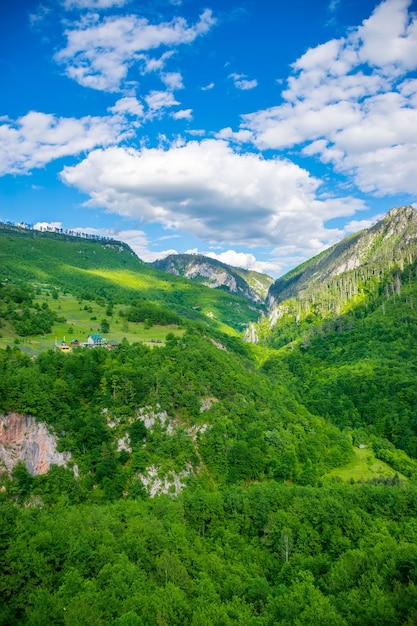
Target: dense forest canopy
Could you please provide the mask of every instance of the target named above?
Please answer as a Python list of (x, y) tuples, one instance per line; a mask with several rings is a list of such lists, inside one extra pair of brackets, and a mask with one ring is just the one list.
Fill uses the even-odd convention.
[[(165, 275), (135, 259), (130, 250), (114, 242), (92, 241), (54, 233), (36, 235), (6, 228), (2, 232), (2, 271), (0, 287), (0, 451), (8, 465), (0, 474), (0, 625), (37, 624), (140, 626), (169, 625), (331, 626), (410, 625), (417, 623), (417, 398), (415, 388), (417, 365), (417, 283), (415, 259), (409, 256), (374, 273), (362, 268), (297, 294), (274, 305), (281, 307), (256, 325), (257, 345), (243, 341), (243, 330), (257, 319), (257, 310), (249, 311), (248, 303), (227, 293)], [(36, 472), (20, 452), (35, 436), (34, 424), (40, 425), (56, 444), (56, 456), (48, 471)], [(103, 331), (114, 343), (89, 349), (76, 343), (65, 354), (54, 339)], [(13, 449), (10, 442), (21, 415), (27, 433)]]

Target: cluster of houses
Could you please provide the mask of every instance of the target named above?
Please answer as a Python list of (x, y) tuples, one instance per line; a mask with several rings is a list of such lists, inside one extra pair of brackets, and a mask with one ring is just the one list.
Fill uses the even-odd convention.
[(118, 347), (118, 342), (114, 340), (107, 340), (97, 333), (94, 333), (89, 335), (86, 342), (81, 342), (77, 339), (72, 339), (69, 346), (64, 339), (55, 343), (55, 347), (62, 352), (66, 353), (71, 352), (74, 347), (83, 347), (88, 348), (103, 347), (109, 350), (112, 350)]

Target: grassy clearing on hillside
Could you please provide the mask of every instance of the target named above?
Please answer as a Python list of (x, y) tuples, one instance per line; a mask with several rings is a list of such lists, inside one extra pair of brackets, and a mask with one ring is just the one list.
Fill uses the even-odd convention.
[(79, 237), (25, 230), (0, 224), (0, 255), (1, 279), (15, 285), (25, 284), (35, 288), (40, 283), (42, 287), (54, 290), (62, 290), (78, 296), (95, 298), (99, 296), (108, 301), (112, 300), (121, 303), (130, 303), (137, 298), (166, 308), (182, 317), (198, 322), (206, 323), (213, 328), (234, 336), (240, 335), (245, 329), (248, 322), (256, 322), (264, 309), (221, 289), (212, 289), (183, 278), (164, 273), (143, 262), (125, 245), (115, 241), (85, 240)]
[[(94, 276), (98, 276), (116, 284), (116, 285), (137, 290), (144, 290), (148, 289), (157, 290), (167, 290), (172, 287), (168, 280), (158, 280), (154, 275), (141, 274), (132, 271), (126, 270), (100, 269), (90, 269), (83, 272)], [(176, 287), (178, 289), (177, 284)]]
[[(159, 303), (163, 306), (173, 306), (180, 314), (184, 314), (182, 309), (186, 311), (194, 310), (197, 317), (213, 320), (219, 330), (227, 334), (237, 336), (246, 328), (248, 321), (257, 322), (260, 312), (243, 299), (231, 295), (225, 291), (218, 289), (214, 290), (187, 279), (182, 279), (166, 274), (159, 278), (153, 274), (139, 273), (125, 269), (90, 269), (81, 271), (86, 275), (102, 278), (118, 287), (136, 290), (151, 300)], [(161, 298), (161, 294), (165, 294), (166, 302)]]
[(368, 481), (377, 478), (391, 478), (397, 475), (402, 480), (408, 481), (406, 477), (400, 473), (395, 471), (386, 463), (376, 458), (371, 448), (354, 448), (354, 456), (350, 463), (344, 466), (336, 468), (324, 476), (324, 478), (333, 478), (337, 477), (346, 482), (353, 480), (357, 482), (360, 481)]
[[(124, 338), (130, 343), (143, 342), (153, 346), (163, 345), (167, 334), (171, 332), (176, 336), (182, 336), (184, 330), (177, 326), (154, 326), (148, 327), (142, 323), (129, 322), (119, 314), (128, 307), (120, 305), (115, 305), (111, 316), (106, 315), (108, 304), (101, 306), (95, 301), (81, 303), (70, 295), (60, 295), (58, 299), (53, 299), (48, 292), (44, 292), (35, 300), (40, 304), (47, 302), (50, 308), (55, 311), (59, 317), (65, 319), (65, 321), (55, 323), (50, 334), (25, 337), (18, 337), (8, 322), (1, 328), (0, 349), (17, 343), (22, 351), (31, 356), (54, 347), (55, 341), (60, 341), (64, 339), (69, 344), (73, 338), (84, 343), (90, 333), (100, 333), (108, 340), (115, 340), (120, 343)], [(104, 318), (108, 321), (110, 329), (106, 334), (101, 331), (101, 322)]]

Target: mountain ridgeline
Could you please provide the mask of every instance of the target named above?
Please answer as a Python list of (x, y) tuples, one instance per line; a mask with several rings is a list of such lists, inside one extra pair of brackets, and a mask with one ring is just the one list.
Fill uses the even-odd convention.
[(255, 304), (264, 304), (270, 285), (274, 282), (271, 277), (254, 271), (237, 268), (202, 255), (192, 254), (175, 254), (151, 264), (156, 268), (177, 276), (182, 276), (210, 287), (223, 289), (233, 294), (238, 295)]
[(184, 278), (169, 275), (140, 260), (126, 244), (113, 240), (81, 237), (76, 235), (45, 232), (4, 224), (0, 228), (0, 257), (1, 279), (14, 284), (27, 283), (37, 285), (51, 285), (53, 289), (59, 289), (88, 300), (100, 297), (107, 301), (127, 304), (137, 299), (159, 305), (186, 318), (201, 321), (236, 334), (242, 332), (249, 320), (256, 321), (263, 310), (263, 302), (254, 303), (227, 291), (209, 289), (201, 284), (196, 284)]
[(311, 412), (322, 415), (342, 429), (349, 428), (356, 441), (372, 442), (380, 457), (386, 459), (392, 453), (383, 450), (387, 441), (417, 458), (417, 435), (415, 379), (417, 366), (417, 211), (410, 207), (391, 209), (386, 217), (371, 228), (348, 238), (276, 281), (268, 293), (269, 315), (250, 330), (260, 344), (273, 349), (275, 353), (262, 366), (271, 372), (286, 366), (290, 372), (294, 386)]
[(367, 294), (377, 292), (381, 283), (385, 283), (388, 276), (394, 277), (393, 282), (385, 288), (392, 293), (398, 289), (398, 273), (411, 266), (417, 255), (417, 211), (409, 206), (391, 209), (386, 216), (372, 227), (349, 236), (325, 251), (294, 269), (275, 281), (267, 275), (234, 267), (202, 255), (192, 254), (175, 254), (154, 262), (152, 266), (170, 274), (187, 278), (192, 281), (217, 289), (221, 289), (240, 296), (256, 304), (265, 304), (272, 324), (284, 313), (292, 313), (298, 318), (313, 313), (322, 317), (335, 316), (364, 299)]
[[(353, 306), (368, 294), (377, 292), (381, 283), (389, 276), (395, 276), (406, 267), (410, 267), (417, 257), (417, 211), (408, 205), (403, 207), (391, 209), (386, 216), (372, 227), (352, 235), (291, 271), (279, 279), (270, 287), (267, 299), (267, 304), (273, 318), (285, 311), (294, 313), (300, 317), (302, 314), (317, 313), (324, 317), (331, 315), (338, 315), (347, 307)], [(399, 288), (395, 284), (386, 287), (392, 293)], [(398, 282), (394, 277), (394, 283)]]
[(391, 210), (378, 224), (346, 239), (276, 281), (199, 256), (175, 255), (153, 267), (139, 260), (129, 247), (114, 240), (94, 240), (67, 233), (43, 233), (9, 225), (0, 226), (0, 617), (2, 625), (163, 626), (410, 626), (417, 623), (417, 389), (417, 212), (409, 206)]

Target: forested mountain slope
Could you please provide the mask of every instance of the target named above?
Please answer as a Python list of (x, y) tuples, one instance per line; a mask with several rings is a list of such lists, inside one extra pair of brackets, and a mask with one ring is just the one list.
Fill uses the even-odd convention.
[(412, 624), (417, 616), (415, 584), (417, 576), (416, 492), (413, 461), (406, 456), (408, 479), (393, 473), (367, 485), (351, 485), (325, 479), (329, 472), (353, 460), (352, 432), (342, 430), (304, 408), (302, 388), (295, 388), (292, 365), (272, 359), (258, 372), (249, 347), (225, 335), (223, 345), (199, 326), (177, 339), (167, 336), (166, 345), (157, 350), (125, 343), (115, 352), (79, 349), (70, 354), (48, 351), (31, 360), (15, 348), (0, 352), (0, 410), (34, 415), (58, 436), (60, 449), (72, 455), (66, 467), (52, 466), (48, 473), (32, 476), (22, 463), (0, 477), (0, 556), (1, 624), (124, 625), (151, 626), (155, 624), (194, 625), (325, 625)]
[(396, 267), (402, 270), (417, 258), (417, 211), (410, 206), (391, 209), (385, 217), (371, 228), (352, 235), (278, 279), (270, 288), (267, 300), (272, 318), (279, 314), (279, 305), (285, 302), (285, 309), (290, 310), (299, 317), (306, 313), (317, 312), (323, 317), (340, 314), (346, 306), (356, 302), (366, 293), (378, 288), (379, 282)]
[[(325, 417), (341, 428), (350, 430), (357, 444), (370, 444), (382, 460), (390, 458), (398, 471), (414, 472), (413, 468), (406, 470), (407, 460), (392, 450), (393, 445), (417, 459), (417, 434), (415, 377), (417, 370), (417, 211), (408, 207), (391, 210), (384, 219), (368, 231), (349, 238), (321, 257), (294, 271), (295, 282), (290, 286), (291, 276), (276, 282), (274, 289), (282, 288), (277, 297), (282, 299), (285, 293), (293, 292), (295, 296), (273, 305), (270, 319), (263, 320), (256, 328), (258, 341), (276, 351), (264, 364), (265, 371), (287, 368), (293, 385), (309, 410)], [(360, 263), (352, 270), (353, 261)]]
[[(417, 371), (417, 284), (413, 237), (414, 213), (407, 209), (392, 212), (362, 265), (314, 283), (307, 297), (297, 291), (275, 309), (275, 318), (258, 323), (259, 346), (244, 342), (236, 331), (255, 319), (253, 307), (239, 297), (146, 267), (128, 248), (114, 243), (0, 230), (1, 280), (0, 296), (1, 340), (6, 347), (0, 350), (0, 448), (5, 466), (0, 474), (0, 625), (162, 626), (411, 626), (417, 623), (417, 435), (415, 378)], [(82, 316), (88, 326), (104, 313), (111, 328), (136, 330), (112, 349), (75, 346), (71, 352), (42, 348), (28, 356), (20, 340), (41, 342), (46, 326), (65, 329)], [(357, 293), (347, 294), (333, 307), (319, 294), (337, 289), (349, 272), (356, 272)], [(143, 340), (149, 329), (161, 338), (157, 344)], [(47, 453), (46, 463), (36, 463), (39, 451)], [(365, 267), (382, 270), (366, 279)], [(47, 437), (50, 452), (41, 446)]]
[[(215, 487), (271, 477), (289, 478), (301, 483), (314, 481), (352, 455), (350, 440), (335, 427), (308, 413), (284, 386), (277, 385), (257, 370), (249, 352), (245, 354), (243, 345), (223, 345), (198, 331), (189, 331), (181, 338), (168, 337), (166, 345), (156, 349), (135, 345), (121, 345), (117, 351), (79, 349), (68, 355), (52, 351), (42, 354), (34, 361), (15, 351), (0, 353), (3, 376), (0, 383), (0, 412), (28, 414), (50, 425), (59, 438), (61, 449), (71, 453), (78, 466), (82, 484), (100, 486), (106, 498), (120, 497), (123, 492), (133, 494), (151, 490), (156, 468), (159, 479), (174, 485), (173, 475), (183, 476), (182, 483), (197, 482)], [(307, 463), (310, 448), (315, 451)], [(155, 492), (165, 491), (161, 486)]]
[[(335, 319), (329, 319), (319, 324), (312, 322), (298, 325), (293, 321), (282, 319), (277, 321), (273, 334), (269, 338), (270, 345), (283, 345), (264, 366), (273, 368), (274, 360), (280, 364), (275, 366), (280, 370), (284, 364), (290, 371), (295, 385), (308, 409), (329, 419), (340, 427), (354, 429), (356, 443), (373, 443), (380, 450), (387, 447), (387, 440), (406, 451), (412, 457), (417, 458), (417, 424), (416, 415), (417, 399), (415, 381), (417, 365), (417, 282), (414, 264), (398, 275), (402, 285), (400, 293), (391, 294), (387, 297), (384, 292), (366, 303), (355, 307), (348, 313)], [(388, 459), (388, 452), (381, 453), (380, 458)]]

